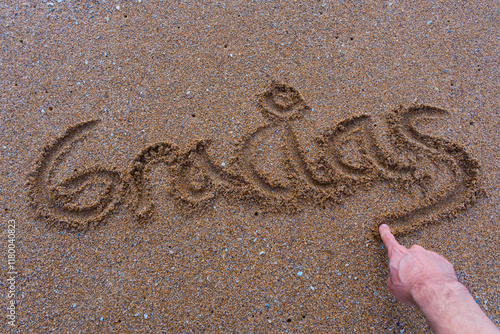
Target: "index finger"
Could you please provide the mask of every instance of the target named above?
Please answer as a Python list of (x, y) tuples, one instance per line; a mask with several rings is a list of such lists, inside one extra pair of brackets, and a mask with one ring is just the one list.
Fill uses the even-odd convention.
[(379, 226), (379, 232), (382, 240), (388, 251), (390, 257), (394, 250), (398, 250), (402, 252), (406, 251), (406, 248), (398, 243), (394, 236), (391, 232), (389, 226), (385, 224), (383, 224)]

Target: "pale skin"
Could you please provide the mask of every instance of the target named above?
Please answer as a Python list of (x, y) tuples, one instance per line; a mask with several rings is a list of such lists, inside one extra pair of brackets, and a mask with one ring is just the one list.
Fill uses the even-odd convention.
[(389, 290), (399, 302), (418, 308), (423, 313), (429, 325), (436, 334), (448, 333), (458, 334), (481, 333), (486, 334), (493, 333), (498, 334), (500, 331), (494, 324), (483, 312), (465, 286), (459, 280), (452, 264), (442, 256), (436, 253), (415, 245), (408, 249), (398, 243), (387, 225), (383, 224), (379, 228), (380, 235), (388, 252), (390, 274), (387, 283)]

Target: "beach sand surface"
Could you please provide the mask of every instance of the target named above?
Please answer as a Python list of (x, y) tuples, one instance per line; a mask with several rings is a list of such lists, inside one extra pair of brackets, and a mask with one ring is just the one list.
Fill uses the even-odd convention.
[[(499, 203), (500, 199), (500, 138), (499, 5), (488, 1), (469, 3), (442, 1), (417, 4), (408, 1), (358, 2), (256, 2), (88, 1), (59, 0), (53, 1), (4, 1), (0, 8), (0, 132), (2, 136), (0, 193), (2, 261), (0, 276), (3, 315), (16, 313), (13, 319), (2, 315), (1, 333), (170, 333), (181, 332), (284, 333), (430, 333), (424, 318), (417, 310), (398, 303), (386, 288), (388, 271), (386, 251), (375, 231), (379, 223), (388, 221), (405, 247), (417, 244), (446, 256), (485, 313), (500, 327)], [(9, 243), (15, 245), (15, 258), (8, 262)], [(6, 309), (14, 301), (15, 311)]]

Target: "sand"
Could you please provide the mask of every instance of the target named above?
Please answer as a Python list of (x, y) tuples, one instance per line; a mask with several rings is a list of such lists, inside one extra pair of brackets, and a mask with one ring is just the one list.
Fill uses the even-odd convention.
[(239, 2), (199, 4), (152, 1), (82, 3), (67, 1), (4, 4), (1, 10), (2, 170), (5, 176), (1, 181), (3, 257), (2, 286), (5, 303), (3, 329), (12, 332), (301, 332), (420, 333), (431, 332), (419, 312), (396, 302), (386, 289), (387, 257), (376, 230), (379, 223), (389, 223), (403, 245), (418, 244), (446, 256), (487, 316), (500, 326), (499, 243), (499, 137), (498, 6), (479, 2), (470, 7), (450, 2), (417, 5), (397, 2), (371, 3), (307, 3), (268, 4)]

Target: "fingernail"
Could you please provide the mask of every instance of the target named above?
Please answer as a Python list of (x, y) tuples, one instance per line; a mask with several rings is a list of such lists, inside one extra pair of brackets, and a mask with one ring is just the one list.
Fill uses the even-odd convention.
[(388, 227), (386, 228), (390, 227), (386, 224), (382, 224), (379, 226), (379, 228), (384, 227)]

